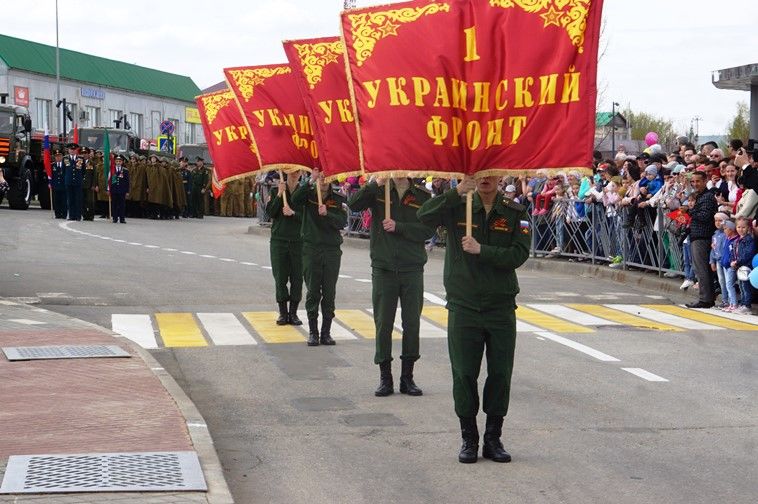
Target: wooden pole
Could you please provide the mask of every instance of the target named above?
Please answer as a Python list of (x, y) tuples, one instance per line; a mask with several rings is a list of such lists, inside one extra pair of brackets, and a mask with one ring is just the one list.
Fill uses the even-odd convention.
[(466, 237), (472, 237), (472, 213), (473, 191), (468, 191), (466, 195)]
[[(285, 190), (282, 194), (283, 202), (284, 207), (287, 208), (289, 207), (286, 194), (286, 187)], [(283, 172), (280, 170), (278, 171), (279, 179), (280, 181), (286, 184), (286, 183), (283, 176)]]
[(390, 183), (391, 179), (387, 178), (384, 185), (385, 191), (384, 190), (385, 196), (385, 219), (391, 219), (391, 190)]
[(112, 201), (110, 193), (108, 193), (108, 212), (109, 220), (112, 220)]
[(323, 203), (322, 193), (320, 185), (320, 181), (318, 177), (317, 176), (316, 183), (316, 188), (317, 194), (318, 204), (320, 207)]
[(55, 213), (52, 188), (50, 185), (48, 186), (50, 197), (51, 209), (52, 217), (55, 218)]

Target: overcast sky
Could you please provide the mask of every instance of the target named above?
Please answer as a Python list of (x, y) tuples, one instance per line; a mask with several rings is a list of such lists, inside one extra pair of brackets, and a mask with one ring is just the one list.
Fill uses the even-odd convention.
[[(758, 62), (758, 0), (724, 0), (717, 2), (698, 0), (605, 0), (603, 17), (605, 25), (601, 47), (604, 51), (599, 67), (600, 110), (611, 110), (611, 101), (672, 120), (678, 132), (685, 133), (695, 116), (701, 117), (699, 135), (722, 134), (735, 113), (737, 101), (749, 102), (749, 93), (716, 89), (711, 82), (711, 71)], [(286, 62), (280, 40), (335, 35), (339, 33), (338, 15), (344, 0), (186, 0), (164, 3), (145, 0), (58, 0), (60, 45), (65, 48), (189, 76), (203, 89), (223, 79), (222, 67)], [(14, 21), (0, 25), (0, 33), (55, 46), (55, 0), (4, 0), (1, 17)], [(357, 7), (394, 2), (390, 0), (357, 0)]]

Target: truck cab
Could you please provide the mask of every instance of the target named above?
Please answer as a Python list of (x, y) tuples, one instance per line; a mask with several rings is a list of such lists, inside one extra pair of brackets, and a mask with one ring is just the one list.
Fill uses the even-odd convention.
[(46, 182), (39, 152), (33, 152), (31, 120), (27, 108), (0, 103), (0, 168), (3, 172), (3, 176), (9, 185), (9, 190), (5, 196), (8, 200), (9, 206), (14, 209), (27, 209), (32, 199), (41, 187), (46, 187)]

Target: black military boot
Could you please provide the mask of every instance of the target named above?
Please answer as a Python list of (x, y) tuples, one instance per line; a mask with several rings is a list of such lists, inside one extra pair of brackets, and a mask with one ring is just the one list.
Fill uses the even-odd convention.
[(460, 463), (475, 463), (478, 459), (478, 451), (479, 435), (475, 416), (473, 417), (459, 417), (462, 438), (463, 442), (458, 457)]
[(378, 388), (375, 391), (375, 396), (384, 397), (394, 393), (394, 388), (393, 379), (391, 371), (391, 361), (387, 361), (379, 364), (380, 370), (380, 380)]
[(318, 316), (318, 313), (314, 314), (308, 313), (309, 337), (307, 341), (307, 346), (318, 346), (319, 344)]
[(502, 432), (503, 416), (488, 415), (486, 421), (486, 427), (484, 435), (483, 450), (482, 454), (484, 458), (492, 459), (494, 461), (504, 463), (511, 462), (511, 456), (504, 448), (500, 440)]
[(287, 309), (287, 302), (279, 302), (278, 304), (279, 312), (279, 316), (275, 323), (278, 325), (287, 325), (289, 322), (289, 315)]
[(413, 378), (414, 361), (404, 360), (402, 362), (402, 368), (399, 389), (401, 393), (413, 396), (421, 396), (423, 393), (421, 389), (415, 385)]
[(335, 345), (336, 343), (332, 337), (330, 333), (332, 321), (332, 318), (328, 318), (324, 317), (322, 324), (321, 332), (320, 337), (320, 344), (325, 345)]
[(289, 323), (292, 325), (298, 325), (296, 326), (302, 325), (302, 322), (297, 315), (298, 303), (290, 302), (289, 309)]

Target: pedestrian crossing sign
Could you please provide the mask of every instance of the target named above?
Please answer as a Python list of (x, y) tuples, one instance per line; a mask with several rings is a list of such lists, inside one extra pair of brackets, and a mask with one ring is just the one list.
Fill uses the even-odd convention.
[(167, 135), (162, 135), (157, 137), (159, 151), (176, 155), (176, 143), (174, 137), (166, 136)]

